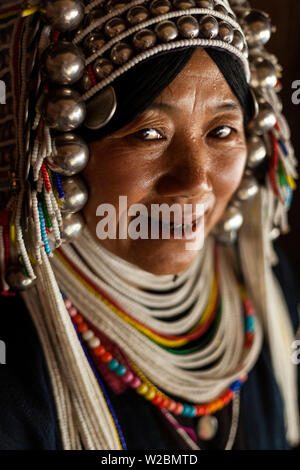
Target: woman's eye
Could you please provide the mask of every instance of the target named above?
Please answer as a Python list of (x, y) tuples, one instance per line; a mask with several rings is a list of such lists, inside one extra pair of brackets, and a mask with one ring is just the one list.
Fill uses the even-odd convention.
[(143, 140), (157, 140), (162, 139), (164, 138), (161, 132), (154, 128), (145, 128), (135, 133), (134, 135), (142, 139)]
[(226, 126), (220, 126), (216, 128), (208, 134), (210, 138), (211, 137), (221, 139), (225, 139), (231, 135), (233, 131), (235, 130), (230, 127)]

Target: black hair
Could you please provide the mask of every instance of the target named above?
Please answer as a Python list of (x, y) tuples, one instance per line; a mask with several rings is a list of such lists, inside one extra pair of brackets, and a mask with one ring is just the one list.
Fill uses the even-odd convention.
[[(149, 59), (137, 65), (126, 73), (114, 81), (113, 85), (117, 99), (117, 108), (113, 117), (102, 129), (96, 130), (89, 130), (83, 126), (79, 129), (80, 133), (86, 142), (91, 142), (113, 133), (123, 127), (130, 122), (145, 110), (153, 101), (175, 78), (188, 62), (196, 50), (196, 47), (191, 47), (164, 53)], [(238, 99), (243, 111), (245, 128), (254, 115), (253, 103), (249, 88), (241, 64), (230, 54), (223, 50), (219, 50), (211, 48), (205, 48), (206, 51), (219, 68), (234, 93)]]

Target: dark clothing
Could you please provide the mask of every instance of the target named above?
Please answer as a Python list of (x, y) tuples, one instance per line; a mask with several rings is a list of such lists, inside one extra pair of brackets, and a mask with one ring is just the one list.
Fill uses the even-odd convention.
[[(48, 450), (61, 449), (61, 442), (55, 407), (48, 371), (38, 337), (29, 315), (21, 300), (17, 297), (1, 299), (1, 321), (0, 340), (5, 341), (7, 354), (5, 365), (0, 365), (0, 449), (14, 450), (25, 449), (41, 449)], [(260, 355), (241, 391), (241, 404), (238, 430), (233, 449), (264, 450), (282, 450), (290, 448), (285, 437), (282, 400), (272, 369), (268, 348), (265, 342)], [(180, 450), (188, 449), (182, 438), (166, 420), (160, 411), (130, 388), (121, 395), (115, 395), (107, 386), (107, 391), (116, 413), (129, 450)], [(300, 294), (288, 262), (284, 254), (279, 251), (280, 263), (273, 268), (285, 295), (294, 329), (298, 329), (299, 318), (297, 307), (300, 301)], [(231, 424), (232, 404), (215, 414), (220, 424), (215, 439), (205, 442), (197, 441), (201, 449), (224, 449), (227, 441)], [(177, 417), (178, 421), (185, 426), (196, 429), (197, 419)]]

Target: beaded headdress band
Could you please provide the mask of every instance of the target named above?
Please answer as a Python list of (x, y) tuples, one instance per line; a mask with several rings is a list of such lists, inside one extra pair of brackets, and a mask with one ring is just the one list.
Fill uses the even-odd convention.
[[(2, 291), (22, 290), (31, 285), (35, 277), (34, 264), (41, 262), (41, 249), (51, 256), (51, 250), (79, 234), (84, 224), (79, 212), (87, 201), (87, 191), (78, 174), (88, 162), (88, 147), (80, 137), (76, 136), (76, 128), (82, 125), (90, 129), (100, 129), (113, 117), (118, 105), (113, 87), (114, 81), (139, 63), (167, 51), (196, 46), (217, 48), (231, 54), (240, 62), (251, 90), (256, 108), (255, 116), (249, 125), (248, 158), (244, 176), (223, 217), (213, 232), (222, 243), (233, 243), (237, 238), (237, 233), (243, 222), (241, 204), (257, 195), (260, 183), (253, 174), (264, 164), (268, 170), (263, 182), (269, 190), (273, 214), (270, 229), (271, 239), (288, 230), (287, 216), (297, 175), (296, 162), (290, 140), (289, 128), (282, 114), (282, 107), (279, 98), (281, 68), (275, 56), (268, 53), (264, 47), (270, 38), (273, 28), (267, 13), (251, 9), (247, 0), (133, 0), (97, 0), (83, 3), (78, 0), (53, 0), (43, 1), (30, 0), (14, 11), (0, 9), (1, 66), (0, 77), (6, 85), (6, 105), (0, 105), (0, 204), (0, 251)], [(16, 261), (23, 265), (21, 271)]]

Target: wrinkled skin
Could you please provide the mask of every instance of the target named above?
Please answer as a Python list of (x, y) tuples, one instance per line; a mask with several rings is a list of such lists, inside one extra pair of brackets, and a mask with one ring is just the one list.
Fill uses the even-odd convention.
[(89, 188), (89, 200), (84, 209), (84, 214), (89, 230), (104, 247), (124, 259), (153, 274), (175, 274), (187, 268), (197, 255), (197, 251), (186, 249), (184, 240), (168, 239), (148, 240), (116, 239), (99, 240), (96, 236), (96, 226), (100, 219), (96, 214), (96, 207), (102, 203), (111, 203), (116, 207), (118, 217), (118, 205), (119, 195), (127, 195), (129, 205), (136, 203), (144, 203), (150, 211), (151, 203), (172, 205), (173, 203), (186, 204), (202, 204), (208, 210), (204, 216), (205, 237), (221, 218), (230, 199), (239, 185), (245, 168), (247, 152), (243, 121), (243, 113), (239, 103), (217, 66), (203, 49), (198, 49), (185, 67), (169, 86), (153, 101), (154, 107), (150, 107), (129, 124), (111, 135), (90, 144), (90, 160), (84, 172), (84, 176)]

